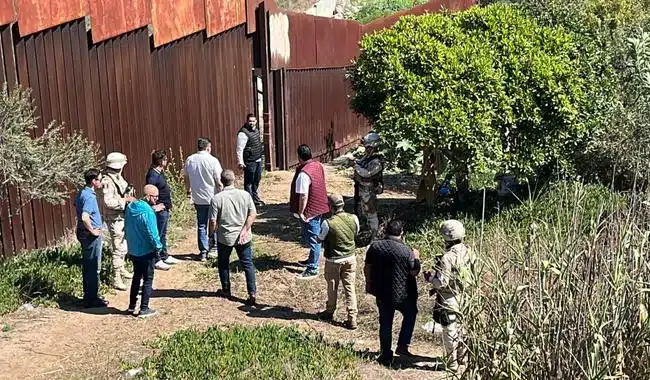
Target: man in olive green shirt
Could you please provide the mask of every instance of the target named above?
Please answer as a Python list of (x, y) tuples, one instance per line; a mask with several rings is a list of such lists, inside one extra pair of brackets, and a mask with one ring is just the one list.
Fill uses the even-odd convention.
[(346, 299), (346, 306), (348, 315), (345, 327), (352, 330), (357, 329), (357, 317), (358, 311), (355, 287), (356, 271), (356, 245), (355, 240), (359, 232), (359, 221), (356, 215), (350, 214), (343, 211), (344, 205), (344, 198), (339, 194), (330, 194), (329, 200), (332, 217), (322, 222), (321, 227), (321, 232), (318, 238), (323, 244), (325, 260), (325, 277), (327, 284), (328, 298), (325, 311), (318, 314), (322, 319), (331, 320), (336, 309), (339, 282), (342, 282)]

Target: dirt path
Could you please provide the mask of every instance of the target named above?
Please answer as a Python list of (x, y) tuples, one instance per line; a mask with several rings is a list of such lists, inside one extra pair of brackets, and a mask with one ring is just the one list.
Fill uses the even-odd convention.
[[(0, 379), (59, 379), (82, 378), (113, 379), (122, 377), (127, 363), (136, 363), (152, 352), (144, 343), (161, 335), (187, 328), (203, 328), (213, 325), (245, 324), (250, 325), (269, 323), (292, 325), (322, 333), (331, 341), (352, 342), (360, 350), (378, 351), (376, 310), (373, 298), (363, 293), (363, 277), (359, 274), (358, 287), (360, 328), (354, 332), (317, 320), (314, 314), (324, 307), (326, 296), (325, 284), (322, 278), (306, 281), (296, 281), (296, 275), (301, 270), (294, 264), (305, 257), (307, 250), (297, 245), (299, 228), (286, 207), (291, 173), (275, 172), (265, 175), (261, 189), (268, 206), (261, 210), (258, 223), (254, 226), (259, 308), (249, 308), (240, 303), (215, 297), (219, 284), (214, 267), (194, 261), (195, 239), (192, 230), (171, 252), (183, 261), (167, 272), (156, 272), (151, 305), (162, 313), (157, 317), (142, 321), (124, 314), (129, 297), (125, 291), (109, 295), (110, 308), (94, 312), (76, 308), (56, 309), (38, 308), (32, 311), (21, 310), (2, 319), (12, 328), (0, 334)], [(421, 329), (429, 307), (420, 306), (421, 314), (414, 339), (413, 352), (426, 357), (421, 363), (408, 365), (409, 369), (389, 370), (372, 363), (365, 364), (361, 374), (368, 379), (425, 379), (440, 378), (442, 373), (432, 371), (433, 358), (440, 354), (437, 343)], [(328, 190), (352, 196), (352, 184), (347, 174), (328, 167)], [(242, 298), (246, 296), (244, 274), (236, 268), (232, 275), (233, 294)], [(404, 201), (412, 198), (409, 192), (388, 190), (382, 195), (386, 203)], [(339, 307), (337, 320), (343, 320), (344, 307)], [(403, 187), (406, 183), (398, 183), (396, 187)]]

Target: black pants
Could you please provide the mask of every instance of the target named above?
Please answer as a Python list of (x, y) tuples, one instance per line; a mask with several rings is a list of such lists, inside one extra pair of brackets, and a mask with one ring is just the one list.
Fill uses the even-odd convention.
[(247, 162), (246, 167), (244, 171), (244, 188), (251, 196), (254, 202), (261, 202), (258, 193), (258, 187), (261, 179), (262, 173), (262, 161), (258, 162)]
[(417, 312), (417, 300), (409, 300), (400, 305), (394, 305), (389, 301), (377, 299), (377, 303), (379, 314), (380, 329), (379, 330), (381, 356), (385, 358), (392, 358), (393, 354), (392, 347), (392, 330), (395, 311), (401, 311), (403, 318), (398, 340), (397, 347), (407, 347), (411, 342), (416, 320)]
[(149, 300), (152, 293), (152, 287), (154, 276), (154, 264), (156, 253), (151, 253), (144, 256), (138, 257), (131, 256), (134, 267), (133, 277), (131, 285), (129, 309), (135, 309), (138, 293), (142, 279), (143, 283), (142, 299), (140, 307), (140, 311), (148, 309), (149, 305)]

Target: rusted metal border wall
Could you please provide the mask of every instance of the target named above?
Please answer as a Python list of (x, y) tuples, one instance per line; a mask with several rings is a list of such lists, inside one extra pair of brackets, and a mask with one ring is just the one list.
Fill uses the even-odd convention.
[[(12, 26), (0, 27), (0, 46), (2, 50), (2, 74), (10, 86), (31, 87), (40, 127), (34, 133), (42, 133), (44, 123), (55, 120), (64, 122), (67, 130), (81, 130), (100, 145), (103, 154), (116, 150), (127, 154), (129, 162), (125, 168), (125, 178), (139, 189), (143, 185), (152, 150), (173, 148), (177, 159), (180, 147), (186, 156), (195, 151), (197, 136), (211, 137), (214, 151), (226, 168), (236, 166), (234, 142), (245, 115), (253, 109), (252, 70), (252, 43), (243, 24), (211, 38), (206, 38), (203, 32), (193, 34), (159, 48), (153, 48), (147, 28), (142, 28), (93, 45), (85, 23), (81, 19), (21, 38)], [(24, 249), (43, 248), (61, 238), (75, 223), (74, 208), (71, 201), (55, 206), (34, 201), (19, 209), (21, 195), (10, 189), (7, 200), (0, 210), (0, 254), (8, 257)]]
[(331, 159), (338, 155), (342, 149), (358, 141), (359, 137), (367, 131), (368, 127), (366, 120), (350, 111), (348, 97), (351, 92), (349, 84), (345, 79), (345, 68), (332, 68), (328, 69), (302, 70), (285, 70), (283, 79), (284, 89), (284, 128), (286, 168), (298, 165), (297, 147), (302, 144), (310, 145), (314, 157), (319, 157), (324, 160)]

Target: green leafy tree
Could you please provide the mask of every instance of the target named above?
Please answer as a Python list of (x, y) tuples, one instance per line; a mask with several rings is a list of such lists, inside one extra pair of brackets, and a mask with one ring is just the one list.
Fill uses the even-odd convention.
[(551, 163), (564, 167), (568, 165), (566, 152), (587, 134), (589, 127), (581, 116), (585, 98), (586, 84), (577, 71), (576, 47), (570, 36), (561, 29), (542, 26), (513, 7), (505, 5), (491, 5), (456, 14), (437, 14), (403, 18), (392, 28), (365, 37), (361, 43), (361, 55), (348, 74), (355, 92), (351, 107), (368, 119), (390, 145), (405, 141), (424, 154), (420, 198), (432, 203), (435, 199), (437, 178), (447, 160), (457, 173), (457, 185), (461, 190), (466, 187), (468, 174), (506, 171), (523, 176), (532, 176), (538, 168)]
[[(69, 198), (70, 186), (83, 183), (83, 173), (86, 169), (97, 165), (98, 147), (87, 139), (81, 132), (75, 131), (68, 134), (60, 123), (50, 122), (41, 135), (35, 136), (37, 125), (29, 89), (18, 88), (8, 91), (5, 83), (0, 94), (0, 183), (3, 187), (10, 186), (17, 188), (22, 194), (23, 203), (36, 198), (51, 203), (61, 203)], [(0, 198), (5, 196), (5, 192), (0, 192)]]

